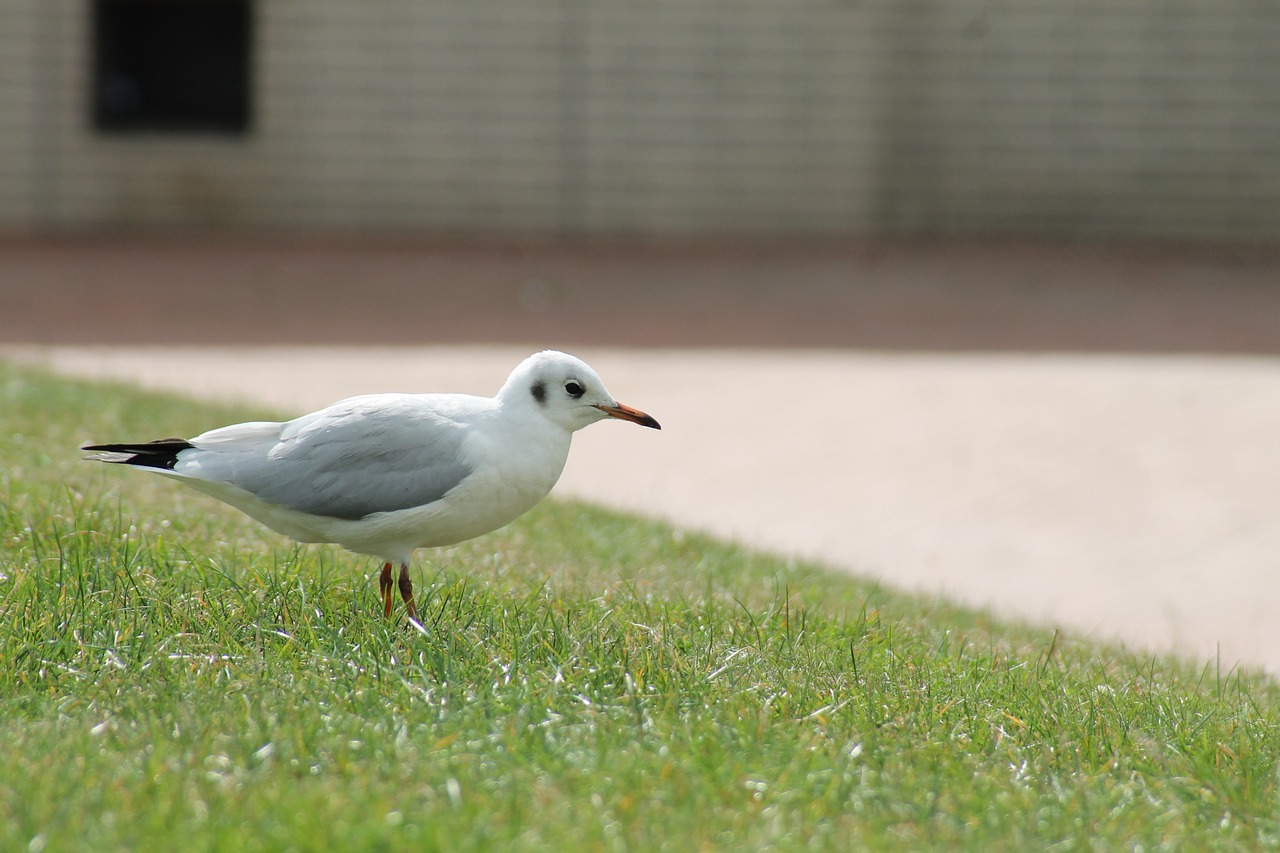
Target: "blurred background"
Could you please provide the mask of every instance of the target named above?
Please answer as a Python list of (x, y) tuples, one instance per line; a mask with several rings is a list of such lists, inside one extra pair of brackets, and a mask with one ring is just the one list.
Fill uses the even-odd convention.
[[(31, 341), (130, 340), (232, 342), (299, 339), (409, 343), (470, 341), (965, 349), (1276, 352), (1276, 243), (1280, 225), (1280, 8), (1268, 3), (1142, 0), (1041, 3), (842, 0), (524, 0), (419, 0), (371, 4), (309, 0), (7, 0), (0, 40), (0, 286), (8, 291), (0, 338)], [(407, 309), (429, 298), (432, 323)], [(182, 312), (181, 329), (159, 321)], [(299, 299), (322, 287), (325, 300)]]
[[(623, 400), (651, 411), (669, 428), (642, 453), (615, 434), (584, 438), (562, 485), (577, 493), (922, 589), (1147, 644), (1280, 668), (1280, 530), (1274, 521), (1280, 485), (1280, 4), (1178, 0), (518, 0), (5, 0), (0, 55), (0, 343), (71, 371), (128, 377), (197, 394), (236, 394), (291, 409), (370, 389), (491, 390), (529, 347), (572, 348), (592, 361)], [(630, 464), (638, 487), (621, 496), (593, 491), (593, 471)], [(226, 347), (319, 343), (301, 354)], [(401, 349), (335, 352), (333, 344), (393, 344)]]
[(1272, 3), (1177, 0), (1071, 0), (1049, 3), (834, 0), (592, 0), (417, 0), (371, 4), (318, 0), (9, 0), (0, 45), (0, 149), (3, 153), (0, 223), (12, 229), (191, 228), (690, 237), (703, 235), (816, 236), (952, 234), (1066, 237), (1272, 240), (1280, 224), (1280, 13)]

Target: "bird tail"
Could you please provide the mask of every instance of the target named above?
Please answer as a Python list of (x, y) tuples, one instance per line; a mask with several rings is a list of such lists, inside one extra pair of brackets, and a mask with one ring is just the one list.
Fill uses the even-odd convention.
[(90, 445), (83, 445), (81, 450), (96, 451), (85, 459), (117, 464), (127, 464), (131, 466), (173, 470), (180, 452), (193, 447), (187, 440), (178, 438), (168, 438), (142, 443), (133, 443)]

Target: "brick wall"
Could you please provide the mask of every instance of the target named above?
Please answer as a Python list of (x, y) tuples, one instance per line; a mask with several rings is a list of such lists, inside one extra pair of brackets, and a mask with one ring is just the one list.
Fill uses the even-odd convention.
[(631, 0), (257, 0), (254, 125), (246, 137), (100, 134), (89, 125), (89, 6), (82, 0), (7, 0), (0, 52), (0, 227), (192, 227), (386, 229), (587, 234), (792, 233), (810, 234), (991, 233), (1268, 239), (1280, 235), (1280, 3), (1167, 0)]

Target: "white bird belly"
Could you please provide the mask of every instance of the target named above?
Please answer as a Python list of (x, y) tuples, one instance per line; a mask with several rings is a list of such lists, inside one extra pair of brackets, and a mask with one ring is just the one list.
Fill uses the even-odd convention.
[(407, 563), (415, 549), (456, 544), (502, 527), (529, 510), (550, 492), (560, 476), (568, 451), (568, 440), (561, 446), (525, 447), (519, 458), (494, 459), (491, 455), (443, 498), (426, 505), (368, 515), (359, 519), (343, 519), (309, 514), (260, 500), (250, 493), (226, 483), (185, 476), (178, 472), (158, 471), (233, 506), (277, 532), (306, 543), (334, 543), (354, 552)]
[(335, 541), (350, 550), (403, 560), (416, 548), (445, 546), (468, 540), (500, 528), (529, 510), (548, 494), (560, 474), (534, 482), (527, 480), (519, 482), (491, 471), (474, 474), (443, 498), (429, 505), (372, 515), (358, 521), (336, 521), (343, 529), (335, 529)]

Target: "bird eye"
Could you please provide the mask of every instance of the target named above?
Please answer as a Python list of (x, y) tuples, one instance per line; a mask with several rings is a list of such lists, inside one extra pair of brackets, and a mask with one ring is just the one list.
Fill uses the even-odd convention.
[(564, 387), (566, 392), (573, 398), (579, 398), (584, 394), (585, 389), (581, 384), (574, 380), (570, 380), (565, 383)]

